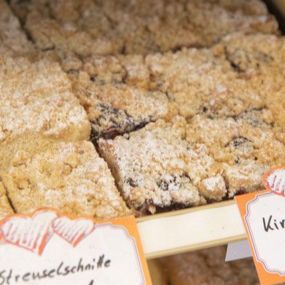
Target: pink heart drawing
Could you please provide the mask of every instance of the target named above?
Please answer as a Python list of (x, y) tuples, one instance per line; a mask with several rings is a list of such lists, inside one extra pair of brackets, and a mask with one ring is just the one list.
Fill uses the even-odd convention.
[(280, 169), (275, 169), (267, 174), (265, 178), (265, 186), (270, 190), (275, 193), (281, 195), (285, 196), (285, 168), (278, 168)]
[(69, 243), (74, 247), (75, 247), (84, 239), (92, 233), (95, 229), (95, 225), (93, 221), (88, 219), (80, 219), (72, 220), (66, 217), (59, 217), (53, 221), (52, 226), (54, 232)]
[(59, 216), (53, 211), (41, 210), (34, 213), (31, 217), (27, 215), (23, 215), (13, 216), (3, 221), (0, 227), (3, 237), (5, 242), (31, 251), (40, 255), (42, 254), (46, 246), (53, 234), (51, 227), (51, 222)]

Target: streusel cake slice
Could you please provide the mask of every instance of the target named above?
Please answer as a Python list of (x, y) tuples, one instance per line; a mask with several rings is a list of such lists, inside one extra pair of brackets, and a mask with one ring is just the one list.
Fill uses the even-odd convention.
[(114, 180), (107, 165), (104, 160), (100, 158), (91, 142), (83, 141), (74, 143), (58, 142), (45, 145), (41, 151), (31, 152), (20, 151), (16, 152), (11, 165), (8, 169), (1, 174), (4, 186), (15, 209), (18, 213), (25, 213), (30, 212), (38, 208), (47, 207), (55, 208), (66, 214), (74, 216), (90, 216), (102, 218), (106, 218), (127, 215), (129, 211), (116, 188)]
[(257, 110), (249, 110), (235, 117), (219, 118), (207, 117), (203, 115), (198, 115), (194, 117), (188, 125), (187, 136), (187, 140), (191, 143), (200, 143), (205, 144), (216, 161), (222, 164), (223, 176), (226, 182), (229, 198), (239, 193), (255, 191), (263, 189), (262, 177), (266, 170), (273, 166), (282, 165), (285, 163), (285, 145), (278, 138), (278, 134), (274, 128), (274, 122), (272, 114), (267, 108)]
[(180, 117), (176, 117), (170, 123), (160, 120), (155, 123), (151, 123), (142, 129), (123, 136), (119, 136), (112, 140), (99, 139), (99, 151), (108, 163), (112, 170), (122, 194), (130, 207), (136, 210), (141, 214), (152, 213), (163, 210), (187, 207), (202, 204), (207, 200), (221, 200), (226, 194), (226, 187), (225, 182), (220, 172), (220, 167), (209, 154), (206, 146), (203, 144), (190, 145), (185, 139), (186, 123), (184, 119)]
[(88, 139), (90, 135), (90, 125), (85, 110), (79, 103), (78, 99), (73, 95), (70, 82), (66, 74), (63, 72), (58, 64), (44, 60), (32, 63), (28, 60), (23, 58), (14, 59), (4, 56), (0, 58), (0, 145), (6, 144), (27, 132), (42, 134), (47, 137), (71, 141)]
[(96, 141), (99, 137), (110, 138), (139, 129), (148, 123), (163, 118), (171, 117), (171, 113), (175, 112), (165, 93), (160, 92), (150, 91), (144, 89), (131, 86), (123, 83), (113, 84), (112, 83), (102, 84), (92, 81), (87, 73), (81, 72), (77, 79), (72, 76), (74, 94), (78, 97), (81, 104), (85, 109), (92, 126), (92, 140)]

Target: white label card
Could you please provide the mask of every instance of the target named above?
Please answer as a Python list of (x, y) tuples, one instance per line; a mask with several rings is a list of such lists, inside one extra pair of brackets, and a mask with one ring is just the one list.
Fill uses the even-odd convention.
[(33, 216), (14, 216), (3, 221), (0, 226), (1, 239), (0, 250), (0, 285), (60, 285), (64, 284), (73, 285), (146, 285), (143, 268), (140, 259), (140, 255), (135, 239), (129, 235), (128, 230), (122, 225), (104, 224), (95, 224), (93, 220), (84, 218), (72, 220), (67, 217), (58, 216), (56, 212), (51, 210), (37, 211)]
[(262, 195), (258, 195), (254, 200), (248, 203), (247, 208), (247, 213), (245, 220), (249, 232), (250, 232), (252, 243), (256, 258), (265, 267), (266, 271), (285, 276), (285, 201), (285, 197), (277, 195), (273, 193), (267, 193)]
[(259, 277), (260, 285), (284, 284), (285, 280), (285, 194), (285, 166), (278, 166), (273, 168), (264, 174), (262, 179), (266, 190), (259, 192), (248, 193), (244, 195), (237, 196), (236, 199), (240, 212), (247, 234), (256, 269)]

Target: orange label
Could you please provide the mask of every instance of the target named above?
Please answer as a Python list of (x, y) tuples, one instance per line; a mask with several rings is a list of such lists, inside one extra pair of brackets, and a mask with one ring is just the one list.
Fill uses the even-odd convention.
[(285, 282), (285, 194), (285, 167), (280, 168), (275, 168), (264, 175), (263, 180), (266, 190), (261, 192), (247, 194), (236, 197), (237, 202), (247, 234), (253, 257), (260, 281), (261, 285), (279, 284)]
[(152, 285), (136, 224), (135, 218), (131, 216), (107, 221), (99, 221), (88, 218), (81, 218), (73, 219), (59, 214), (55, 209), (40, 209), (30, 215), (14, 215), (6, 218), (0, 222), (0, 285), (10, 284), (53, 285), (65, 284), (74, 285), (122, 285)]

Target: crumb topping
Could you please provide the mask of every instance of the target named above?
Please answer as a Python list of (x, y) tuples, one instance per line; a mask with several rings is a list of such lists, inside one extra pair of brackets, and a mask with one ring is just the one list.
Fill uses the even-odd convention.
[(170, 104), (166, 96), (161, 92), (150, 91), (140, 88), (129, 86), (125, 84), (95, 84), (89, 79), (88, 75), (83, 73), (79, 76), (79, 80), (74, 80), (74, 90), (82, 105), (84, 106), (92, 125), (92, 139), (95, 140), (100, 137), (111, 138), (117, 135), (132, 131), (142, 127), (151, 121), (155, 121), (160, 118), (167, 117), (171, 111)]
[(226, 1), (202, 1), (197, 0), (187, 1), (167, 1), (163, 0), (155, 1), (120, 1), (64, 0), (42, 1), (30, 0), (25, 2), (11, 1), (11, 5), (14, 11), (24, 23), (24, 26), (39, 49), (43, 51), (55, 51), (63, 59), (76, 55), (78, 59), (91, 55), (122, 54), (146, 54), (156, 52), (175, 51), (183, 47), (207, 47), (215, 43), (225, 35), (237, 31), (271, 33), (278, 33), (278, 26), (276, 20), (268, 12), (264, 4), (257, 0), (253, 0), (249, 2), (245, 0), (233, 3)]
[(140, 211), (153, 213), (163, 208), (179, 206), (188, 206), (202, 204), (206, 198), (220, 200), (226, 193), (225, 188), (222, 183), (218, 184), (215, 191), (209, 190), (203, 187), (204, 192), (209, 193), (203, 196), (200, 192), (200, 186), (203, 180), (209, 178), (219, 177), (219, 166), (209, 154), (205, 145), (197, 145), (192, 147), (185, 139), (186, 123), (184, 119), (177, 117), (174, 121), (170, 123), (160, 120), (155, 123), (151, 123), (141, 130), (129, 134), (124, 136), (119, 136), (112, 140), (99, 139), (99, 150), (102, 155), (110, 165), (117, 180), (123, 195), (127, 200), (130, 206), (135, 209)]
[(13, 204), (17, 212), (29, 212), (41, 207), (53, 207), (58, 209), (62, 212), (73, 216), (86, 215), (103, 218), (127, 215), (128, 211), (115, 186), (114, 180), (104, 160), (100, 158), (93, 147), (92, 143), (83, 141), (76, 143), (60, 143), (50, 144), (49, 147), (32, 155), (27, 153), (21, 155), (13, 161), (13, 164), (3, 176), (3, 183)]
[(274, 130), (272, 123), (272, 117), (269, 110), (265, 109), (248, 111), (243, 113), (238, 117), (218, 118), (209, 118), (202, 115), (198, 115), (193, 118), (189, 124), (187, 130), (187, 139), (190, 143), (194, 144), (198, 142), (206, 145), (216, 161), (222, 163), (224, 171), (223, 172), (230, 196), (240, 192), (248, 192), (263, 189), (262, 178), (263, 173), (271, 167), (277, 165), (282, 165), (285, 160), (284, 152), (285, 146), (278, 138)]
[(85, 111), (71, 91), (71, 86), (67, 77), (62, 71), (58, 64), (50, 63), (46, 61), (41, 61), (32, 64), (27, 60), (22, 58), (18, 59), (14, 59), (3, 57), (0, 60), (0, 141), (1, 143), (21, 135), (28, 131), (32, 132), (41, 133), (47, 136), (70, 140), (74, 140), (85, 139), (89, 137), (90, 125)]

